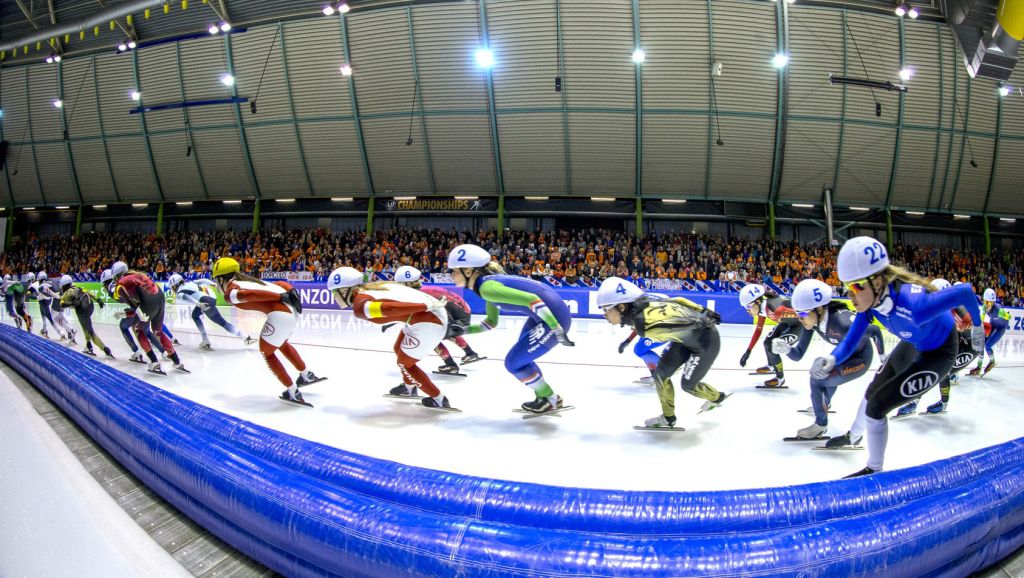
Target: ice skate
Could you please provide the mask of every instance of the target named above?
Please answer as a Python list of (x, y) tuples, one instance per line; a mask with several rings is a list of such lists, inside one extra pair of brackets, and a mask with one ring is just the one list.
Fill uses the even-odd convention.
[(825, 434), (827, 431), (828, 427), (819, 425), (816, 423), (812, 423), (811, 425), (800, 429), (795, 437), (791, 437), (783, 438), (783, 441), (790, 442), (815, 441), (828, 439)]
[(173, 368), (178, 371), (183, 373), (190, 374), (191, 372), (187, 369), (185, 367), (182, 362), (178, 362), (173, 364)]
[(930, 405), (926, 408), (926, 412), (922, 412), (922, 415), (931, 415), (942, 414), (946, 413), (948, 408), (948, 404), (944, 402), (940, 401)]
[(256, 341), (256, 340), (249, 336), (245, 336), (243, 341), (244, 345), (251, 345), (257, 342)]
[(759, 368), (758, 368), (753, 372), (749, 375), (764, 375), (771, 374), (775, 373), (775, 369), (770, 366), (764, 366)]
[(653, 376), (644, 376), (634, 381), (633, 383), (643, 385), (649, 386), (654, 385), (654, 380)]
[(42, 330), (41, 328), (40, 335), (43, 337), (49, 339), (48, 333), (45, 327)]
[(785, 386), (785, 377), (775, 377), (764, 382), (764, 385), (756, 386), (757, 388), (762, 389), (788, 389), (788, 386)]
[(450, 375), (455, 376), (466, 377), (467, 375), (459, 371), (459, 366), (454, 363), (452, 360), (451, 363), (447, 363), (438, 367), (433, 373), (441, 375)]
[(684, 427), (676, 427), (677, 418), (673, 416), (660, 415), (653, 418), (650, 418), (645, 421), (643, 426), (634, 426), (633, 430), (667, 431), (685, 431)]
[(896, 415), (891, 419), (900, 419), (908, 417), (914, 415), (917, 409), (917, 401), (912, 401), (898, 409)]
[(301, 393), (297, 389), (293, 392), (286, 388), (279, 397), (279, 399), (287, 403), (309, 407), (313, 408), (312, 404), (305, 401)]
[(166, 375), (165, 371), (163, 370), (159, 361), (149, 362), (148, 371), (151, 373), (162, 375)]
[(467, 364), (486, 359), (486, 357), (482, 357), (474, 352), (468, 353), (461, 358), (461, 361), (463, 364)]
[(997, 364), (994, 360), (991, 360), (984, 368), (981, 373), (981, 377), (985, 376), (995, 368)]
[(700, 414), (705, 412), (710, 411), (720, 406), (731, 394), (722, 393), (720, 397), (717, 401), (707, 401), (702, 404), (701, 409), (696, 413)]
[(564, 399), (557, 395), (551, 396), (556, 400), (553, 404), (548, 397), (538, 397), (531, 401), (525, 402), (521, 405), (521, 409), (515, 411), (519, 413), (525, 413), (524, 419), (529, 419), (545, 415), (550, 415), (559, 416), (561, 412), (574, 409), (574, 406), (564, 404)]
[(863, 449), (861, 445), (863, 438), (862, 436), (852, 440), (851, 432), (847, 432), (840, 436), (834, 437), (827, 440), (824, 446), (814, 449), (831, 450), (840, 450)]
[(296, 381), (296, 386), (300, 388), (326, 380), (328, 378), (316, 376), (312, 371), (306, 370), (301, 372)]
[(174, 345), (181, 345), (181, 344), (177, 338), (173, 338), (172, 343)]
[[(812, 415), (814, 414), (814, 410), (813, 406), (810, 406), (804, 409), (797, 410), (798, 413), (810, 414)], [(827, 409), (826, 412), (828, 414), (832, 414), (837, 413), (833, 410)]]
[(981, 375), (981, 373), (982, 369), (981, 369), (980, 365), (969, 371), (968, 375), (971, 376), (977, 377)]
[(432, 397), (424, 397), (421, 401), (421, 405), (426, 408), (445, 411), (460, 412), (461, 410), (451, 407), (449, 400), (446, 396), (442, 396), (442, 400), (440, 404)]
[(104, 352), (107, 358), (112, 359), (116, 359), (109, 348), (104, 348)]
[(87, 347), (82, 350), (82, 353), (91, 356), (95, 357), (97, 355), (96, 354), (92, 347)]
[(129, 361), (137, 363), (146, 363), (144, 356), (141, 352), (136, 351), (129, 357)]
[(170, 360), (170, 358), (167, 352), (165, 350), (161, 355), (162, 360), (166, 361), (169, 360)]
[(207, 340), (203, 339), (200, 343), (198, 347), (199, 350), (204, 351), (213, 351), (211, 343)]
[(402, 398), (406, 399), (419, 398), (418, 388), (414, 387), (410, 388), (404, 384), (400, 384), (390, 390), (384, 397), (393, 398)]
[(869, 475), (876, 473), (876, 471), (868, 467), (863, 468), (863, 469), (843, 477), (842, 479), (849, 479)]

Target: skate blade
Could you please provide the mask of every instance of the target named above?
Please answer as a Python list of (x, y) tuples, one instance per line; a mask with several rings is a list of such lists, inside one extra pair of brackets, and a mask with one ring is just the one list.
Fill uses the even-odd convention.
[(423, 398), (425, 396), (415, 395), (400, 395), (384, 394), (382, 397), (395, 400), (410, 400), (417, 401)]
[(819, 451), (857, 451), (864, 450), (864, 446), (858, 445), (854, 445), (852, 446), (844, 446), (834, 447), (818, 446), (811, 449)]
[(468, 361), (460, 361), (463, 365), (475, 363), (479, 361), (489, 359), (485, 356), (481, 356), (474, 360)]
[(918, 415), (917, 413), (909, 413), (911, 414), (897, 415), (889, 418), (890, 421), (897, 421), (901, 420)]
[(128, 361), (135, 363), (142, 364), (146, 364), (147, 362), (143, 360), (139, 360), (129, 359)]
[(454, 412), (460, 413), (463, 411), (457, 408), (451, 407), (435, 407), (427, 406), (420, 404), (420, 408), (421, 407), (425, 409), (437, 411)]
[(682, 427), (673, 426), (669, 427), (647, 426), (633, 426), (633, 430), (640, 431), (650, 431), (673, 432), (682, 432), (687, 431)]
[(296, 400), (288, 399), (279, 396), (278, 399), (281, 401), (291, 405), (295, 405), (313, 408), (314, 406), (308, 402)]
[(575, 406), (568, 405), (560, 408), (554, 409), (546, 412), (538, 413), (531, 412), (520, 408), (512, 410), (514, 412), (523, 414), (522, 419), (526, 420), (544, 416), (550, 416), (561, 417), (560, 413), (574, 409), (575, 409)]
[(785, 385), (777, 386), (757, 385), (759, 386), (754, 386), (758, 389), (773, 390), (782, 390), (789, 389), (789, 387)]
[(186, 374), (191, 374), (191, 371), (185, 368), (175, 368), (175, 371)]
[(824, 441), (830, 439), (829, 436), (818, 436), (812, 438), (790, 437), (784, 437), (782, 441), (787, 442), (807, 442)]
[(84, 351), (83, 354), (88, 355), (94, 357), (96, 357), (96, 353), (94, 352), (88, 352)]
[(748, 373), (748, 375), (753, 376), (767, 375), (771, 375), (775, 373), (773, 371), (765, 372), (755, 372), (757, 371)]
[(468, 375), (464, 373), (459, 372), (457, 373), (448, 373), (436, 371), (431, 372), (436, 375), (447, 376), (464, 377), (468, 377)]
[(317, 379), (301, 384), (296, 384), (298, 388), (302, 389), (301, 388), (318, 383), (327, 379), (326, 377), (318, 377)]
[(916, 415), (927, 416), (932, 415), (930, 416), (945, 414), (948, 412), (944, 410), (944, 411), (934, 413), (925, 411), (924, 412), (920, 412)]
[(146, 371), (148, 371), (148, 373), (165, 376), (167, 375), (165, 371), (161, 370), (153, 370), (151, 369)]
[[(814, 412), (806, 409), (802, 409), (798, 410), (795, 410), (799, 413), (808, 414), (812, 414), (812, 416)], [(829, 410), (825, 413), (831, 414), (835, 414), (836, 412), (832, 410)]]

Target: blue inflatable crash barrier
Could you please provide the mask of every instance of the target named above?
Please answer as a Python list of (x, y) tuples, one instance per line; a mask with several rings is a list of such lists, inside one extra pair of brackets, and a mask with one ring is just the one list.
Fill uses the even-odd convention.
[(556, 487), (487, 479), (423, 469), (349, 453), (260, 427), (179, 398), (62, 346), (0, 325), (0, 357), (43, 391), (118, 460), (166, 500), (242, 552), (278, 572), (290, 576), (748, 576), (959, 576), (987, 567), (1024, 543), (1024, 438), (923, 466), (856, 479), (789, 487), (716, 492), (639, 492)]

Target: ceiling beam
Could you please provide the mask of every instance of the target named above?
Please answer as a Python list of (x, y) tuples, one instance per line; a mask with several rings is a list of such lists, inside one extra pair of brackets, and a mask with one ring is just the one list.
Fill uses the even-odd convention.
[(49, 16), (50, 16), (51, 25), (56, 25), (56, 17), (54, 5), (53, 0), (47, 0)]
[(277, 33), (280, 38), (281, 48), (281, 63), (292, 121), (295, 136), (309, 195), (314, 196), (314, 189), (310, 175), (299, 128), (298, 125), (288, 67), (288, 63), (286, 50), (285, 32), (283, 27), (283, 23), (279, 21), (277, 24)]
[(22, 0), (15, 0), (16, 4), (22, 12), (26, 19), (33, 28), (37, 30), (40, 28), (36, 22), (31, 12)]
[[(114, 19), (115, 24), (131, 39), (137, 42), (138, 38), (137, 33), (133, 24), (129, 27), (121, 23), (120, 19)], [(103, 8), (106, 8), (106, 4), (101, 0), (96, 0), (99, 5)]]
[[(888, 211), (890, 207), (900, 155), (905, 108), (905, 102), (906, 92), (899, 90), (898, 96), (899, 100), (898, 109), (897, 127), (889, 180), (886, 196), (885, 207)], [(898, 25), (900, 70), (902, 71), (905, 65), (905, 33), (904, 20), (900, 18), (897, 23)]]
[[(243, 123), (240, 103), (236, 102), (234, 105), (236, 124), (241, 144), (244, 159), (249, 177), (257, 200), (262, 198), (260, 187), (255, 173), (245, 128)], [(226, 33), (223, 38), (228, 73), (233, 77), (237, 78), (233, 61), (232, 43), (231, 42), (232, 35)], [(237, 99), (238, 95), (238, 84), (236, 80), (231, 87), (232, 97)]]
[(429, 141), (423, 113), (423, 103), (422, 90), (418, 90), (419, 78), (414, 33), (412, 12), (410, 7), (405, 7), (407, 19), (412, 69), (414, 78), (414, 91), (419, 110), (419, 117), (421, 132), (423, 139), (423, 145), (424, 153), (431, 185), (431, 190), (435, 195), (437, 192), (436, 181), (433, 169), (429, 146)]

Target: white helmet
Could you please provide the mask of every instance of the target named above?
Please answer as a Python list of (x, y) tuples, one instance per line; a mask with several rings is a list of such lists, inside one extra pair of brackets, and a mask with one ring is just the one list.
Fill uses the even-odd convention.
[(618, 304), (631, 303), (644, 295), (644, 291), (632, 283), (621, 278), (612, 276), (602, 281), (598, 289), (596, 299), (596, 304), (602, 308)]
[(36, 280), (36, 275), (32, 273), (25, 273), (22, 277), (23, 284), (24, 283), (30, 283)]
[(983, 293), (983, 301), (988, 302), (995, 302), (997, 299), (996, 292), (991, 288), (986, 288)]
[(456, 246), (449, 254), (447, 264), (450, 269), (465, 268), (475, 268), (485, 266), (491, 262), (491, 255), (484, 249), (478, 246), (470, 244)]
[(183, 277), (179, 274), (175, 273), (168, 278), (167, 285), (173, 289), (184, 282)]
[(962, 281), (957, 281), (953, 283), (953, 286), (958, 286), (964, 284), (964, 282)]
[(945, 279), (941, 278), (936, 278), (931, 281), (931, 286), (938, 290), (942, 290), (950, 287), (951, 285), (949, 281)]
[(106, 269), (102, 271), (99, 279), (101, 284), (105, 284), (104, 285), (113, 280), (113, 276), (110, 269)]
[(11, 274), (5, 274), (4, 277), (4, 281), (11, 281), (12, 279), (12, 278)]
[(342, 267), (332, 271), (328, 277), (327, 288), (329, 291), (356, 286), (364, 283), (364, 277), (363, 273), (351, 267)]
[(110, 270), (114, 279), (118, 278), (128, 272), (128, 265), (122, 261), (118, 261), (113, 264)]
[(746, 308), (766, 294), (766, 290), (764, 286), (759, 284), (748, 284), (742, 288), (739, 294), (739, 300), (742, 307)]
[(394, 281), (401, 283), (410, 283), (421, 279), (421, 271), (414, 267), (405, 265), (398, 268), (394, 276)]
[(59, 281), (59, 285), (62, 289), (65, 287), (73, 284), (73, 278), (69, 275), (63, 275)]
[(48, 275), (45, 271), (41, 271), (37, 273), (36, 278), (37, 281), (44, 281), (48, 279)]
[(849, 240), (841, 247), (837, 260), (837, 270), (840, 280), (844, 283), (868, 278), (881, 272), (889, 266), (889, 260), (888, 251), (881, 242), (871, 237), (861, 236)]
[(791, 302), (794, 310), (799, 311), (809, 311), (818, 307), (824, 306), (830, 303), (833, 296), (833, 292), (832, 288), (823, 282), (816, 279), (806, 279), (798, 283), (793, 292), (791, 298)]

